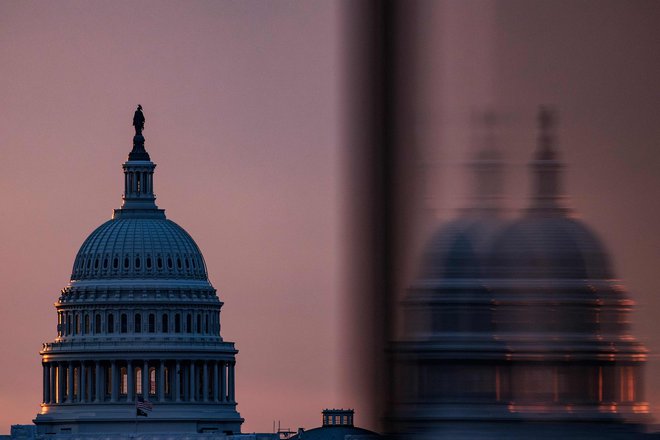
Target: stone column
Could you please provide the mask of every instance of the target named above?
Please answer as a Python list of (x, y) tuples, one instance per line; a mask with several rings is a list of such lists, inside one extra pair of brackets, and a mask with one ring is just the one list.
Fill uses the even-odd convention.
[(67, 369), (67, 390), (66, 403), (73, 403), (74, 399), (74, 374), (73, 362), (68, 362)]
[(127, 402), (132, 402), (135, 391), (134, 390), (134, 381), (133, 364), (131, 360), (127, 360)]
[(174, 386), (173, 391), (174, 395), (174, 399), (176, 402), (180, 402), (180, 363), (178, 360), (175, 362), (174, 381)]
[(64, 403), (64, 388), (65, 378), (64, 373), (63, 362), (58, 362), (57, 369), (57, 403), (59, 404)]
[(87, 401), (90, 402), (92, 401), (93, 385), (92, 379), (93, 374), (91, 366), (90, 367), (87, 372), (87, 379), (86, 383), (87, 389), (88, 398)]
[(143, 393), (142, 393), (144, 400), (148, 400), (149, 394), (149, 386), (150, 382), (149, 367), (148, 362), (146, 359), (143, 363), (142, 378), (142, 389)]
[(218, 402), (219, 398), (219, 390), (218, 381), (219, 377), (218, 370), (218, 363), (217, 361), (213, 361), (213, 400), (214, 402)]
[(190, 369), (189, 373), (190, 379), (190, 386), (189, 384), (190, 392), (190, 401), (193, 402), (196, 400), (196, 391), (195, 370), (195, 365), (194, 361), (190, 361)]
[(111, 397), (110, 401), (114, 403), (115, 402), (117, 402), (118, 396), (118, 387), (117, 372), (116, 361), (112, 359), (111, 364)]
[(101, 395), (101, 389), (102, 379), (101, 366), (99, 361), (95, 361), (95, 397), (94, 402), (99, 402), (102, 400)]
[(86, 378), (87, 374), (85, 362), (81, 360), (80, 369), (80, 379), (79, 383), (80, 391), (80, 397), (79, 401), (82, 403), (87, 403), (87, 380)]
[(203, 387), (202, 392), (203, 401), (208, 403), (208, 391), (209, 385), (208, 378), (209, 380), (208, 369), (208, 362), (204, 361), (202, 366), (203, 370), (203, 379), (202, 383)]
[(229, 401), (231, 402), (235, 402), (235, 362), (231, 362), (229, 365), (228, 383), (229, 391)]
[(49, 381), (48, 374), (48, 367), (46, 363), (42, 363), (42, 403), (46, 404), (47, 402), (48, 404), (48, 379)]
[(49, 365), (50, 380), (49, 395), (49, 403), (53, 404), (57, 403), (57, 370), (55, 362), (50, 362)]
[(165, 373), (164, 375), (165, 367), (165, 361), (160, 360), (158, 370), (158, 380), (157, 387), (158, 399), (160, 402), (164, 402), (165, 380)]
[(221, 377), (220, 381), (221, 391), (221, 401), (226, 403), (227, 399), (227, 385), (226, 381), (227, 375), (227, 365), (225, 361), (223, 361), (221, 365)]

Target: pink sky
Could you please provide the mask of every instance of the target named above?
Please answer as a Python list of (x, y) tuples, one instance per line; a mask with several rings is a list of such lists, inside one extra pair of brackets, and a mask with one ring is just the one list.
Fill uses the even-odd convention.
[(338, 302), (337, 245), (338, 205), (337, 110), (338, 65), (336, 5), (329, 2), (128, 2), (73, 1), (49, 3), (7, 1), (0, 3), (0, 100), (3, 110), (0, 120), (0, 244), (0, 274), (3, 303), (0, 313), (3, 359), (0, 378), (0, 433), (8, 432), (10, 423), (28, 423), (37, 413), (41, 396), (39, 346), (55, 337), (56, 317), (53, 305), (69, 277), (76, 252), (87, 235), (121, 205), (122, 165), (132, 145), (131, 116), (138, 102), (144, 106), (146, 146), (157, 166), (155, 181), (158, 205), (193, 236), (205, 256), (211, 280), (225, 304), (222, 315), (222, 336), (238, 345), (237, 397), (245, 431), (271, 431), (273, 419), (291, 428), (319, 426), (322, 407), (352, 405), (339, 397), (337, 365), (342, 361), (335, 332)]
[[(146, 146), (157, 166), (155, 179), (157, 204), (192, 235), (204, 253), (211, 280), (225, 304), (222, 316), (223, 337), (238, 344), (237, 397), (245, 431), (271, 431), (273, 419), (290, 428), (319, 426), (323, 407), (357, 407), (356, 423), (363, 426), (364, 401), (348, 390), (341, 371), (360, 368), (343, 347), (341, 298), (346, 254), (343, 208), (346, 171), (342, 166), (341, 93), (341, 3), (330, 1), (259, 1), (131, 2), (72, 1), (52, 3), (5, 1), (0, 4), (0, 152), (0, 272), (3, 306), (0, 310), (3, 358), (0, 377), (0, 433), (8, 432), (10, 424), (27, 423), (36, 415), (41, 397), (41, 370), (38, 353), (41, 343), (54, 339), (56, 319), (53, 305), (68, 280), (75, 254), (87, 235), (121, 205), (122, 164), (132, 144), (131, 114), (138, 102), (144, 106)], [(527, 192), (527, 162), (535, 145), (535, 110), (540, 103), (555, 104), (561, 112), (560, 149), (569, 166), (566, 186), (580, 215), (604, 238), (617, 272), (639, 305), (633, 316), (635, 333), (655, 353), (660, 353), (660, 279), (657, 274), (660, 257), (660, 205), (656, 202), (660, 185), (660, 40), (656, 37), (660, 13), (657, 1), (479, 1), (429, 2), (419, 26), (424, 39), (420, 87), (424, 93), (416, 133), (428, 159), (430, 198), (440, 218), (448, 218), (464, 200), (466, 188), (456, 165), (467, 157), (470, 130), (467, 124), (472, 109), (494, 108), (507, 116), (500, 137), (511, 165), (508, 186), (512, 210), (524, 206)], [(660, 359), (652, 353), (647, 370), (647, 393), (656, 415), (660, 410)]]

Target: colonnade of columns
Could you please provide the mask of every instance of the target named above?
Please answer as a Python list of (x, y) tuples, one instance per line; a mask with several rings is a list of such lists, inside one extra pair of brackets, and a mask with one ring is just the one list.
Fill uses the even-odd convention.
[(43, 404), (134, 402), (138, 395), (155, 402), (235, 403), (235, 361), (215, 360), (112, 360), (110, 361), (55, 361), (42, 363), (43, 369)]
[(153, 191), (153, 170), (137, 170), (133, 171), (125, 171), (125, 196), (129, 197), (143, 194), (151, 196)]

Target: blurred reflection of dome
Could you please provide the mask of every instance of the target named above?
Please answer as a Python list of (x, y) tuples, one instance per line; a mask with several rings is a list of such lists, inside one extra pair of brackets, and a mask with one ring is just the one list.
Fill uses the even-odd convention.
[(493, 241), (493, 253), (489, 258), (491, 271), (489, 275), (496, 278), (611, 279), (612, 275), (608, 257), (603, 245), (593, 231), (579, 220), (562, 216), (528, 216), (509, 224)]
[(458, 218), (438, 227), (431, 237), (424, 249), (421, 264), (420, 279), (430, 280), (434, 279), (481, 278), (487, 273), (486, 266), (492, 239), (506, 224), (501, 215), (502, 167), (501, 155), (492, 145), (492, 136), (489, 136), (489, 147), (481, 149), (468, 164), (472, 180), (472, 200), (469, 207), (465, 208)]
[(484, 264), (488, 262), (487, 252), (490, 248), (492, 236), (504, 226), (505, 222), (497, 219), (481, 218), (459, 218), (441, 226), (433, 233), (423, 252), (421, 278), (429, 279), (476, 278), (481, 278), (485, 272)]
[[(487, 183), (494, 168), (482, 168), (477, 180), (476, 202), (457, 219), (437, 229), (424, 251), (420, 275), (411, 287), (404, 302), (404, 339), (396, 345), (399, 388), (394, 422), (402, 432), (428, 432), (427, 438), (530, 438), (539, 434), (518, 422), (533, 420), (548, 438), (620, 438), (636, 438), (637, 424), (648, 414), (648, 405), (644, 400), (642, 375), (647, 351), (631, 334), (629, 317), (633, 304), (621, 286), (614, 282), (607, 252), (596, 234), (584, 223), (572, 217), (564, 202), (560, 179), (561, 163), (554, 148), (554, 113), (542, 108), (539, 147), (532, 162), (533, 191), (529, 206), (517, 221), (505, 221), (498, 214), (498, 186)], [(482, 154), (476, 162), (483, 166), (491, 162)]]

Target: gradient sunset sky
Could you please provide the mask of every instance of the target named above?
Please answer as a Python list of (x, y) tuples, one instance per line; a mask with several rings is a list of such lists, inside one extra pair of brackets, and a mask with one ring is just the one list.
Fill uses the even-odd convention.
[(0, 99), (3, 111), (0, 120), (0, 200), (0, 272), (3, 306), (0, 310), (3, 362), (0, 384), (0, 432), (8, 432), (11, 423), (28, 423), (36, 415), (41, 394), (39, 351), (41, 343), (55, 338), (56, 320), (53, 304), (68, 281), (75, 253), (87, 235), (120, 207), (123, 181), (121, 166), (132, 146), (132, 115), (138, 102), (144, 107), (146, 148), (156, 164), (155, 187), (158, 205), (193, 236), (205, 256), (211, 280), (224, 304), (221, 320), (223, 338), (236, 342), (238, 350), (237, 397), (245, 431), (271, 431), (273, 419), (293, 428), (318, 425), (322, 406), (350, 406), (336, 395), (338, 355), (334, 326), (338, 305), (337, 262), (337, 105), (338, 69), (336, 5), (330, 2), (131, 2), (72, 1), (52, 3), (4, 1), (0, 5)]
[[(155, 177), (156, 204), (194, 237), (205, 257), (211, 280), (224, 304), (221, 320), (223, 337), (237, 344), (237, 398), (246, 431), (270, 432), (273, 419), (290, 428), (319, 426), (323, 407), (356, 407), (359, 426), (367, 405), (345, 379), (347, 370), (360, 368), (345, 347), (345, 283), (347, 211), (346, 162), (342, 124), (343, 84), (344, 1), (86, 1), (40, 2), (7, 0), (0, 2), (0, 261), (1, 299), (0, 433), (8, 432), (10, 424), (29, 423), (38, 411), (42, 387), (39, 348), (56, 337), (55, 301), (67, 283), (76, 252), (89, 233), (120, 207), (123, 178), (121, 167), (132, 145), (131, 117), (137, 104), (144, 106), (146, 147), (157, 166)], [(560, 151), (568, 166), (566, 177), (573, 208), (600, 234), (611, 254), (615, 269), (639, 305), (633, 315), (635, 335), (651, 349), (646, 388), (653, 412), (660, 416), (660, 234), (660, 75), (659, 2), (650, 1), (474, 1), (424, 1), (420, 24), (420, 116), (416, 130), (429, 174), (428, 199), (439, 220), (449, 219), (464, 202), (467, 189), (458, 165), (470, 151), (469, 114), (475, 109), (492, 109), (504, 115), (498, 136), (509, 165), (508, 200), (511, 215), (524, 206), (528, 188), (527, 163), (535, 146), (535, 115), (538, 104), (551, 104), (560, 110)]]

